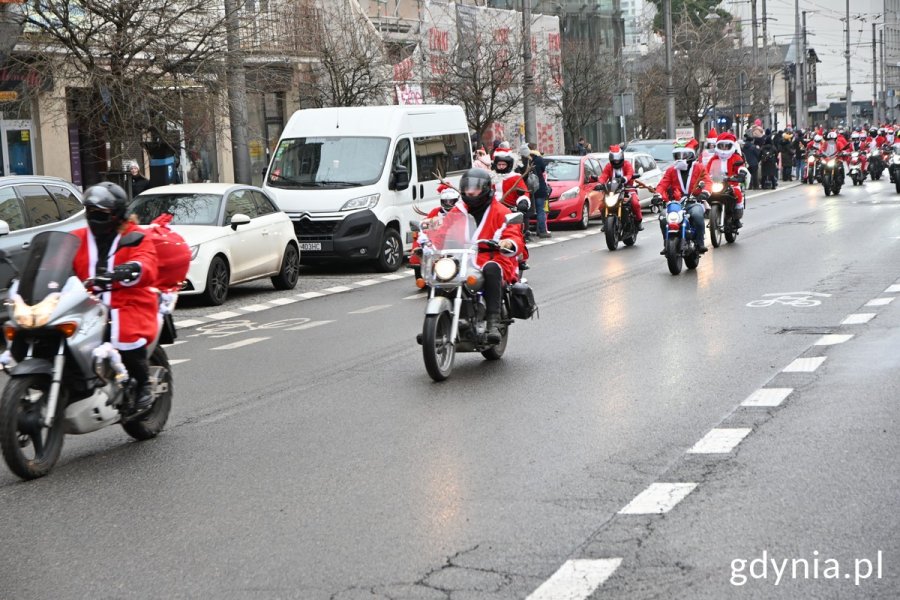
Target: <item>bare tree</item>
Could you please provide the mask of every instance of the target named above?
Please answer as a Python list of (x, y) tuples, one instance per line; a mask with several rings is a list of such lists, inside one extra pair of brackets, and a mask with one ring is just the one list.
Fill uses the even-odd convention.
[(359, 106), (386, 102), (392, 81), (392, 71), (387, 64), (382, 38), (354, 0), (325, 0), (322, 4), (317, 25), (313, 34), (318, 57), (312, 68), (312, 101), (317, 106)]
[(53, 117), (75, 119), (106, 138), (110, 146), (109, 158), (114, 168), (120, 167), (122, 158), (133, 154), (134, 145), (148, 135), (176, 149), (181, 143), (170, 134), (173, 125), (182, 121), (184, 92), (217, 93), (221, 86), (220, 61), (224, 46), (224, 15), (218, 0), (82, 0), (64, 2), (60, 0), (38, 0), (26, 5), (26, 31), (23, 37), (25, 51), (16, 53), (16, 61), (40, 66), (41, 70), (66, 83), (72, 92), (65, 113)]
[(461, 105), (465, 111), (469, 126), (477, 134), (478, 140), (493, 123), (501, 121), (510, 114), (520, 109), (522, 100), (523, 60), (521, 54), (520, 29), (508, 26), (504, 21), (495, 21), (485, 12), (486, 22), (479, 22), (476, 32), (469, 31), (450, 49), (448, 32), (441, 32), (443, 42), (423, 44), (423, 56), (429, 66), (428, 72), (423, 78), (431, 96), (441, 102)]
[(638, 122), (639, 136), (645, 138), (649, 137), (655, 138), (665, 131), (666, 123), (666, 75), (664, 61), (664, 55), (660, 53), (653, 53), (642, 58), (634, 74), (636, 112), (638, 116)]

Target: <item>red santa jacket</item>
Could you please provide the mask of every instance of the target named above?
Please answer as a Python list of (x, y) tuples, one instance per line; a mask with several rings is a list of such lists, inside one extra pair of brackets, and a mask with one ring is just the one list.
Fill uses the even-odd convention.
[[(511, 283), (517, 281), (518, 263), (516, 255), (524, 250), (524, 242), (521, 225), (506, 226), (505, 216), (511, 213), (509, 208), (494, 199), (483, 216), (481, 222), (476, 224), (476, 230), (467, 232), (467, 238), (473, 242), (479, 239), (492, 239), (496, 241), (508, 239), (514, 243), (514, 252), (511, 256), (498, 251), (492, 252), (481, 252), (477, 255), (476, 263), (480, 268), (490, 261), (498, 263), (502, 270), (504, 281)], [(443, 238), (443, 232), (459, 223), (458, 219), (466, 219), (469, 213), (464, 202), (459, 202), (448, 213), (441, 227), (428, 235), (435, 244), (440, 245)]]
[[(134, 282), (113, 284), (113, 290), (102, 295), (103, 301), (110, 307), (111, 331), (111, 342), (118, 350), (130, 350), (142, 347), (155, 338), (158, 326), (158, 297), (154, 287), (157, 276), (157, 260), (155, 246), (143, 233), (139, 226), (128, 222), (125, 231), (116, 237), (111, 245), (106, 263), (107, 271), (112, 271), (115, 266), (130, 262), (141, 264), (141, 276)], [(72, 264), (77, 276), (83, 280), (96, 276), (97, 250), (95, 239), (87, 227), (72, 231), (82, 242)], [(128, 236), (125, 245), (120, 243)]]
[[(730, 156), (726, 165), (725, 176), (732, 177), (739, 174), (739, 168), (744, 165), (744, 159), (736, 153)], [(707, 166), (707, 171), (711, 177), (722, 168), (722, 159), (717, 155), (712, 158)]]
[(705, 187), (703, 189), (708, 191), (711, 187), (712, 183), (708, 173), (701, 163), (696, 160), (690, 165), (688, 185), (684, 185), (679, 171), (673, 166), (668, 167), (660, 181), (655, 188), (664, 201), (675, 200), (679, 200), (684, 196), (693, 193), (698, 193), (701, 191), (697, 186), (702, 181)]
[(632, 165), (629, 161), (624, 161), (622, 168), (615, 173), (613, 168), (612, 163), (608, 162), (604, 167), (599, 179), (599, 183), (603, 184), (611, 181), (615, 175), (619, 175), (625, 178), (626, 182), (626, 185), (632, 185), (635, 177), (634, 173), (634, 169)]
[(520, 173), (511, 173), (500, 175), (502, 179), (498, 181), (495, 187), (495, 195), (497, 200), (509, 207), (515, 207), (517, 201), (520, 196), (524, 195), (528, 198), (528, 189), (523, 177)]

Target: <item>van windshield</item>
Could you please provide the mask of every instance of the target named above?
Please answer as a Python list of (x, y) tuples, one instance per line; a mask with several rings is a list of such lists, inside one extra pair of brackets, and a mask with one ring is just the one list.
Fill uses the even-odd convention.
[(372, 184), (381, 179), (391, 139), (380, 137), (347, 137), (329, 136), (285, 139), (281, 140), (268, 173), (267, 182), (271, 187), (288, 188), (314, 187), (327, 188), (345, 188)]

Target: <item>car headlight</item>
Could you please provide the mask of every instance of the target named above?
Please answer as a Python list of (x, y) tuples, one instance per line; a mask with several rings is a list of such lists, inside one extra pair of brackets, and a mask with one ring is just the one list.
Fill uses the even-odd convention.
[(721, 182), (714, 182), (711, 188), (711, 192), (714, 193), (718, 193), (722, 192), (724, 188), (724, 184)]
[(836, 163), (835, 159), (830, 159), (827, 164), (828, 167), (834, 167)]
[(578, 197), (579, 190), (580, 189), (576, 186), (567, 190), (560, 195), (560, 200), (570, 200)]
[(20, 327), (27, 328), (40, 328), (47, 324), (58, 304), (61, 297), (60, 293), (51, 293), (43, 300), (36, 305), (30, 306), (23, 301), (20, 296), (16, 295), (14, 299), (14, 305), (13, 318)]
[(680, 223), (682, 219), (681, 218), (681, 213), (677, 211), (667, 213), (667, 219), (668, 223), (673, 224)]
[(380, 194), (373, 194), (356, 198), (349, 200), (341, 207), (341, 211), (365, 209), (375, 208), (380, 198)]
[(458, 263), (452, 258), (445, 257), (437, 260), (433, 266), (433, 271), (437, 279), (443, 281), (448, 281), (454, 278), (458, 271)]
[(197, 258), (199, 251), (199, 245), (193, 245), (195, 246), (190, 246), (191, 254), (191, 261), (195, 260)]
[(618, 194), (608, 193), (606, 195), (605, 202), (608, 207), (611, 208), (615, 207), (617, 205), (619, 198)]

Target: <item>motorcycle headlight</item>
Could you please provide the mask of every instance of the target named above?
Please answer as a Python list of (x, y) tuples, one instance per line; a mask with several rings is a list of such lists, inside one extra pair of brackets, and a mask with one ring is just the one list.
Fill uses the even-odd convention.
[(448, 281), (454, 278), (459, 270), (457, 262), (453, 259), (448, 257), (444, 257), (437, 260), (434, 264), (433, 271), (437, 279), (443, 281)]
[(341, 207), (341, 211), (375, 208), (380, 198), (380, 194), (372, 194), (356, 198), (349, 200)]
[(61, 297), (60, 293), (52, 293), (43, 300), (34, 306), (29, 306), (17, 295), (14, 300), (13, 320), (22, 328), (38, 328), (42, 327), (48, 323)]
[(836, 163), (835, 159), (830, 159), (827, 164), (828, 167), (834, 167)]
[(605, 200), (607, 207), (612, 208), (616, 206), (619, 199), (618, 194), (607, 193)]
[(677, 211), (667, 213), (667, 219), (668, 223), (672, 224), (681, 223), (681, 213)]
[(567, 190), (560, 195), (560, 200), (570, 200), (578, 197), (579, 190), (580, 189), (576, 186)]
[(711, 192), (714, 193), (718, 193), (722, 192), (724, 188), (724, 184), (721, 182), (714, 182), (711, 188)]

